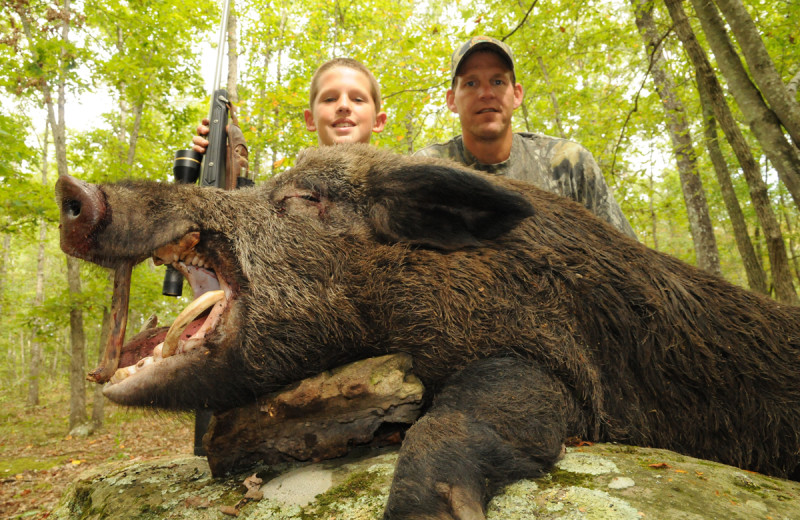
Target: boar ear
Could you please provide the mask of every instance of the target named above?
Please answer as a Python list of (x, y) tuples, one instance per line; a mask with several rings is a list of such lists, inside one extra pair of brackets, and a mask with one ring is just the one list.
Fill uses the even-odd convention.
[(510, 230), (523, 219), (533, 214), (533, 207), (520, 193), (501, 187), (474, 173), (440, 164), (414, 164), (388, 171), (374, 171), (370, 176), (367, 193), (371, 204), (369, 217), (377, 236), (390, 241), (402, 241), (439, 249), (450, 250), (479, 245)]

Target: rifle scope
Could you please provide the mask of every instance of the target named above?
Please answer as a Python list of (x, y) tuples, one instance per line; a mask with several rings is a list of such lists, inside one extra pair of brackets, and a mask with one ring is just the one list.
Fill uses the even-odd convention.
[[(173, 175), (176, 183), (191, 184), (196, 183), (200, 175), (201, 166), (203, 158), (203, 154), (197, 152), (192, 149), (185, 149), (176, 151), (173, 169)], [(167, 265), (165, 276), (162, 288), (162, 295), (179, 297), (182, 293), (183, 281), (183, 275), (170, 265)]]

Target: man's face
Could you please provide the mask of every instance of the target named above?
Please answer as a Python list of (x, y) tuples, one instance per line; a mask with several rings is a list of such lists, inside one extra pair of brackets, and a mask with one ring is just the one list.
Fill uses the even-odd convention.
[(523, 90), (521, 85), (513, 82), (513, 74), (503, 59), (492, 51), (477, 51), (466, 59), (456, 77), (453, 89), (447, 91), (447, 105), (450, 110), (459, 115), (463, 134), (467, 134), (478, 140), (493, 140), (510, 133), (512, 113), (522, 103)]
[(372, 132), (382, 132), (386, 119), (386, 113), (376, 113), (375, 105), (370, 90), (370, 81), (362, 72), (346, 67), (334, 67), (324, 72), (319, 78), (319, 91), (313, 103), (313, 110), (306, 109), (304, 113), (307, 129), (318, 133), (319, 145), (330, 145), (340, 143), (369, 143)]

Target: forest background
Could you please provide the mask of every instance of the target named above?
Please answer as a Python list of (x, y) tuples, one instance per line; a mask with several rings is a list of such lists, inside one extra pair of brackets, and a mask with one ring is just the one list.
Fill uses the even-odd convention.
[[(316, 135), (305, 130), (301, 111), (308, 105), (308, 80), (317, 66), (332, 57), (355, 57), (373, 70), (381, 86), (389, 124), (372, 143), (405, 154), (460, 133), (457, 117), (444, 104), (451, 49), (471, 35), (487, 34), (506, 41), (516, 52), (517, 77), (526, 90), (523, 105), (515, 114), (514, 128), (578, 141), (593, 153), (641, 242), (782, 301), (796, 304), (800, 267), (800, 113), (797, 92), (800, 74), (800, 0), (461, 1), (446, 8), (441, 2), (401, 0), (235, 0), (229, 21), (229, 55), (233, 57), (238, 113), (250, 150), (251, 168), (258, 184), (290, 166), (299, 150), (316, 144)], [(69, 174), (94, 183), (133, 177), (171, 183), (174, 152), (186, 147), (209, 106), (206, 42), (217, 42), (221, 5), (158, 0), (57, 1), (3, 0), (0, 4), (0, 228), (0, 399), (41, 407), (41, 393), (63, 404), (63, 433), (89, 433), (103, 424), (102, 398), (88, 399), (84, 373), (96, 363), (109, 310), (111, 283), (106, 271), (65, 257), (58, 247), (58, 212), (52, 192), (57, 175)], [(163, 324), (176, 316), (187, 300), (161, 296), (163, 269), (146, 262), (134, 270), (128, 331), (135, 334), (155, 311)], [(85, 113), (66, 110), (82, 100)]]

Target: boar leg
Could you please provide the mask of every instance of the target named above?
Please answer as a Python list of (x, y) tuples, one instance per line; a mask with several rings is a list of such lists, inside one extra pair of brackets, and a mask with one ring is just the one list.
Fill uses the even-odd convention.
[(413, 519), (484, 520), (486, 502), (501, 487), (516, 480), (541, 476), (561, 457), (568, 426), (575, 422), (574, 405), (565, 387), (549, 373), (539, 370), (528, 361), (514, 358), (497, 358), (477, 361), (451, 378), (434, 401), (430, 411), (408, 431), (400, 453), (384, 517), (388, 520)]
[(127, 324), (131, 278), (134, 262), (125, 262), (116, 268), (114, 277), (111, 316), (112, 324), (105, 351), (99, 366), (87, 375), (88, 380), (101, 384), (109, 381), (117, 369), (121, 352), (122, 343), (124, 339)]

